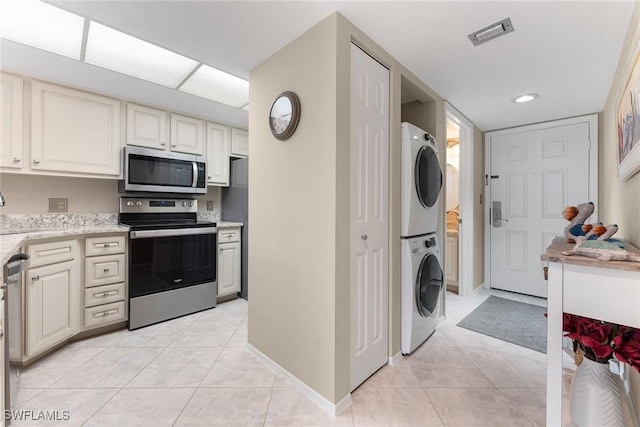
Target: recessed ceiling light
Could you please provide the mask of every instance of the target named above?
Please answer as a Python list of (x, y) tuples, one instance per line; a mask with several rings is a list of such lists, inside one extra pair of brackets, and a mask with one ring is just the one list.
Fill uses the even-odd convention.
[(19, 1), (2, 1), (2, 18), (0, 24), (0, 37), (78, 60), (80, 56), (85, 18), (79, 16), (42, 2), (30, 0), (23, 0)]
[(89, 31), (85, 56), (85, 62), (135, 77), (175, 89), (198, 64), (196, 61), (124, 33), (91, 21)]
[(524, 103), (532, 101), (538, 98), (540, 94), (534, 93), (527, 93), (529, 94), (524, 94), (512, 99), (512, 102), (517, 103)]
[(241, 78), (232, 75), (212, 67), (202, 64), (184, 83), (179, 89), (181, 91), (212, 100), (224, 104), (238, 108), (245, 106), (249, 100), (249, 82)]

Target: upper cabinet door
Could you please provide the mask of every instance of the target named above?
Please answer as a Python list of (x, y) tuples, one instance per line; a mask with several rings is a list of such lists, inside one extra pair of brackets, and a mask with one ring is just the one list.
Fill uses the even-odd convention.
[(4, 74), (0, 74), (1, 91), (0, 118), (0, 167), (21, 168), (23, 163), (23, 80), (18, 77)]
[(229, 186), (230, 134), (230, 129), (229, 127), (213, 123), (207, 123), (207, 164), (208, 174), (207, 179), (208, 183), (218, 185), (225, 186)]
[(204, 121), (186, 116), (175, 114), (171, 114), (171, 150), (178, 152), (203, 155), (205, 150)]
[(164, 149), (168, 149), (168, 136), (169, 116), (168, 112), (134, 104), (127, 103), (127, 144), (151, 148)]
[(232, 129), (231, 155), (237, 157), (248, 157), (249, 153), (249, 149), (248, 132), (244, 130), (236, 129)]
[(120, 174), (121, 129), (120, 124), (120, 100), (105, 97), (41, 82), (34, 81), (32, 85), (31, 148), (31, 169), (115, 176)]

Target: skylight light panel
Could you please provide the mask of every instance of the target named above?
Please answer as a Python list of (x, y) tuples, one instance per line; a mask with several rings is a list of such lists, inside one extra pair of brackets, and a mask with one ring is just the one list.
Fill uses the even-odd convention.
[(168, 50), (92, 21), (90, 25), (85, 56), (85, 62), (135, 77), (175, 89), (193, 69), (198, 63), (193, 60)]
[(2, 16), (0, 20), (0, 37), (78, 60), (80, 59), (84, 23), (84, 18), (42, 2), (34, 0), (3, 0), (1, 6)]
[(207, 65), (202, 65), (178, 90), (215, 101), (230, 106), (237, 108), (241, 108), (247, 104), (249, 100), (249, 82), (245, 80), (214, 68)]

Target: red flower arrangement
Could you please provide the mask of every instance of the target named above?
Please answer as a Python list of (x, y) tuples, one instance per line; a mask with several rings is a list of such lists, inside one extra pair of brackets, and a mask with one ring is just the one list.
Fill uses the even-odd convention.
[(563, 335), (574, 340), (574, 350), (581, 349), (585, 357), (597, 362), (606, 363), (613, 357), (629, 365), (640, 372), (640, 330), (628, 327), (579, 316), (563, 312)]

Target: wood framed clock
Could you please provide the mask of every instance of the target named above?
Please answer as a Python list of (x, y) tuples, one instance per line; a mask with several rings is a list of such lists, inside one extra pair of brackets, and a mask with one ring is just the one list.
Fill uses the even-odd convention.
[(294, 92), (286, 91), (278, 95), (271, 107), (269, 115), (269, 125), (273, 136), (279, 140), (285, 140), (291, 137), (296, 130), (300, 117), (301, 110), (299, 98)]

